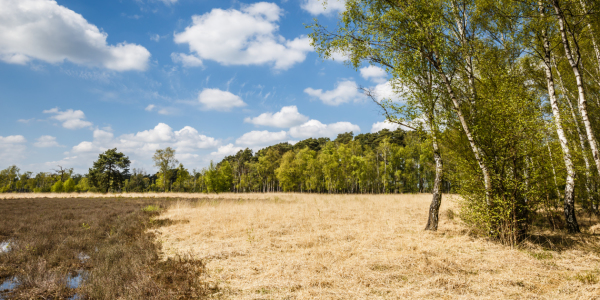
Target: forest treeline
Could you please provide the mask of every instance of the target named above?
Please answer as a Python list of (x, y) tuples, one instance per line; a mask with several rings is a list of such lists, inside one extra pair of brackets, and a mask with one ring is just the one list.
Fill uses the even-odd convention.
[[(310, 138), (293, 144), (285, 143), (276, 144), (254, 152), (247, 148), (216, 163), (211, 162), (207, 168), (191, 171), (173, 160), (165, 173), (162, 169), (152, 175), (138, 169), (123, 171), (110, 187), (105, 186), (102, 181), (96, 179), (98, 171), (92, 167), (86, 175), (74, 174), (72, 169), (65, 169), (59, 166), (51, 172), (21, 172), (15, 165), (0, 171), (0, 191), (5, 192), (161, 192), (169, 191), (178, 192), (280, 192), (345, 193), (406, 193), (431, 192), (434, 175), (434, 161), (425, 136), (422, 132), (384, 129), (379, 132), (355, 135), (351, 132), (340, 134), (333, 140), (326, 138)], [(451, 188), (451, 183), (445, 182), (446, 192)], [(164, 156), (155, 161), (159, 164), (165, 160)], [(119, 155), (115, 150), (113, 155)]]

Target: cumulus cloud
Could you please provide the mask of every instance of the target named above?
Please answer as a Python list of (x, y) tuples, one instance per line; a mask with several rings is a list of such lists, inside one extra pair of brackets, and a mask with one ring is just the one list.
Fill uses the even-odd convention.
[(360, 132), (360, 127), (356, 125), (349, 122), (340, 122), (329, 124), (324, 124), (317, 120), (313, 119), (299, 126), (292, 127), (289, 131), (289, 133), (293, 138), (304, 139), (311, 137), (315, 138), (320, 137), (333, 137), (337, 136), (337, 134), (351, 131), (355, 132)]
[(189, 55), (182, 53), (171, 53), (171, 58), (174, 63), (179, 63), (184, 67), (199, 67), (203, 65), (202, 60), (197, 57), (193, 55)]
[(275, 3), (260, 2), (249, 5), (243, 6), (241, 10), (230, 9), (226, 10), (215, 9), (205, 14), (192, 16), (192, 24), (182, 32), (174, 34), (174, 41), (179, 44), (188, 44), (190, 50), (199, 61), (203, 59), (213, 60), (224, 65), (257, 65), (270, 64), (276, 69), (285, 70), (297, 63), (304, 61), (308, 52), (312, 50), (309, 38), (305, 36), (301, 36), (289, 41), (277, 33), (279, 28), (277, 24), (283, 12)]
[(155, 105), (153, 104), (148, 105), (145, 109), (147, 111), (152, 111), (155, 107)]
[(34, 144), (35, 147), (45, 148), (50, 147), (56, 147), (60, 146), (58, 142), (56, 141), (56, 137), (55, 137), (48, 135), (44, 135), (40, 137), (39, 137), (35, 143)]
[(308, 117), (299, 113), (296, 106), (287, 106), (282, 108), (279, 112), (273, 113), (266, 112), (262, 114), (257, 117), (251, 118), (245, 118), (245, 122), (257, 125), (268, 126), (282, 128), (287, 128), (302, 124), (307, 121), (308, 121)]
[(319, 0), (303, 0), (301, 4), (301, 8), (313, 15), (326, 14), (330, 14), (334, 12), (340, 12), (345, 11), (345, 0), (325, 0), (327, 1)]
[(61, 122), (63, 127), (69, 129), (79, 129), (92, 126), (92, 123), (84, 120), (86, 115), (81, 110), (77, 110), (69, 109), (65, 111), (60, 111), (57, 107), (49, 110), (44, 110), (43, 113), (54, 114), (51, 118)]
[(324, 91), (321, 89), (306, 88), (304, 92), (309, 95), (317, 98), (327, 105), (336, 106), (345, 103), (356, 102), (364, 100), (364, 95), (360, 92), (357, 84), (354, 81), (347, 80), (336, 83), (335, 89), (328, 91)]
[(242, 107), (247, 105), (239, 96), (235, 95), (230, 92), (217, 89), (206, 88), (199, 94), (198, 98), (199, 102), (203, 105), (203, 108), (207, 110), (228, 111), (236, 107)]
[(197, 150), (216, 148), (221, 143), (214, 138), (201, 134), (194, 128), (190, 126), (185, 126), (180, 131), (175, 131), (168, 125), (164, 123), (160, 123), (153, 128), (135, 133), (125, 134), (115, 138), (112, 132), (105, 130), (98, 129), (94, 130), (93, 141), (84, 141), (73, 147), (72, 152), (77, 154), (92, 153), (96, 154), (110, 148), (116, 148), (125, 153), (132, 153), (144, 157), (150, 157), (156, 149), (171, 147), (175, 149), (177, 153), (183, 157), (193, 157), (185, 154), (194, 154)]
[(244, 148), (234, 146), (232, 143), (223, 146), (220, 146), (217, 151), (213, 152), (211, 152), (211, 156), (212, 156), (216, 159), (221, 159), (226, 156), (233, 155), (240, 151), (240, 150), (244, 150)]
[(337, 62), (342, 62), (346, 61), (350, 59), (350, 54), (338, 51), (337, 51), (331, 53), (330, 58), (331, 59)]
[(377, 83), (384, 83), (388, 80), (386, 79), (387, 75), (387, 72), (383, 69), (379, 67), (370, 65), (372, 66), (370, 66), (364, 67), (360, 69), (360, 73), (363, 78), (369, 80), (371, 80)]
[(7, 137), (0, 136), (0, 163), (6, 166), (8, 165), (15, 164), (24, 157), (23, 153), (27, 148), (25, 144), (27, 141), (24, 136), (20, 135), (5, 136)]
[(264, 130), (266, 131), (253, 131), (246, 133), (236, 140), (236, 144), (246, 146), (269, 145), (285, 141), (289, 137), (286, 131), (275, 132), (271, 132)]
[(401, 96), (395, 91), (393, 86), (392, 85), (388, 80), (387, 82), (376, 85), (375, 87), (371, 89), (373, 93), (373, 94), (378, 101), (385, 100), (383, 99), (394, 101), (401, 101)]
[(391, 131), (393, 131), (399, 128), (401, 126), (395, 123), (392, 123), (386, 120), (386, 121), (381, 122), (377, 122), (372, 125), (371, 132), (373, 133), (381, 131), (383, 129), (387, 129)]
[(106, 130), (96, 129), (93, 133), (93, 137), (95, 141), (104, 142), (108, 142), (112, 140), (114, 136), (115, 135), (111, 132)]
[(7, 137), (0, 136), (0, 147), (4, 146), (9, 147), (16, 144), (23, 144), (27, 142), (27, 140), (21, 135), (13, 135), (9, 136), (5, 136)]
[(107, 44), (107, 34), (88, 22), (83, 16), (63, 6), (52, 0), (0, 0), (0, 60), (8, 63), (19, 64), (25, 64), (35, 59), (51, 63), (58, 63), (68, 60), (74, 63), (89, 66), (96, 66), (118, 71), (137, 70), (146, 70), (150, 56), (148, 49), (138, 45), (124, 42), (114, 45)]

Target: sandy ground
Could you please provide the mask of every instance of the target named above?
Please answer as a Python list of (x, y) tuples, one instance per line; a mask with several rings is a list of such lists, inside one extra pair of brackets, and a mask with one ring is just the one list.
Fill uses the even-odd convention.
[(220, 297), (235, 299), (523, 299), (600, 299), (600, 237), (587, 232), (571, 238), (561, 233), (544, 232), (517, 248), (511, 248), (470, 234), (457, 218), (449, 219), (448, 210), (457, 211), (454, 202), (447, 196), (443, 200), (440, 230), (434, 233), (422, 231), (426, 221), (430, 195), (319, 195), (297, 194), (227, 194), (194, 204), (178, 201), (160, 217), (180, 221), (159, 230), (159, 237), (165, 257), (187, 254), (207, 261), (209, 282), (220, 289)]

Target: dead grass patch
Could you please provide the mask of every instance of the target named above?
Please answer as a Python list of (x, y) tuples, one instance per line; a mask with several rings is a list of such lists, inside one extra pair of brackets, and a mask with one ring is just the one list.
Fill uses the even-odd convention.
[(439, 232), (423, 232), (431, 195), (329, 195), (295, 194), (270, 194), (219, 195), (228, 200), (216, 201), (212, 198), (196, 202), (175, 202), (160, 217), (181, 222), (156, 229), (166, 258), (186, 253), (207, 262), (208, 281), (220, 288), (223, 297), (233, 299), (479, 299), (600, 299), (600, 277), (599, 236), (589, 233), (569, 237), (562, 233), (534, 229), (530, 239), (517, 248), (510, 248), (482, 238), (472, 236), (453, 212), (457, 209), (447, 196), (443, 201)]

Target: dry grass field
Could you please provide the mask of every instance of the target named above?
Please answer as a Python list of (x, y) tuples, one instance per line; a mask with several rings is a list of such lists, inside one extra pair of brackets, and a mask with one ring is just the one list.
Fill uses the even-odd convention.
[(213, 297), (236, 299), (600, 299), (600, 238), (586, 227), (584, 233), (571, 237), (558, 232), (534, 231), (529, 239), (517, 248), (511, 248), (470, 234), (449, 211), (456, 211), (454, 202), (446, 195), (443, 200), (441, 221), (438, 232), (424, 232), (430, 195), (379, 195), (241, 194), (225, 194), (195, 202), (186, 201), (176, 202), (160, 217), (175, 221), (172, 225), (156, 229), (165, 257), (187, 254), (205, 261), (208, 273), (204, 279), (221, 291)]

